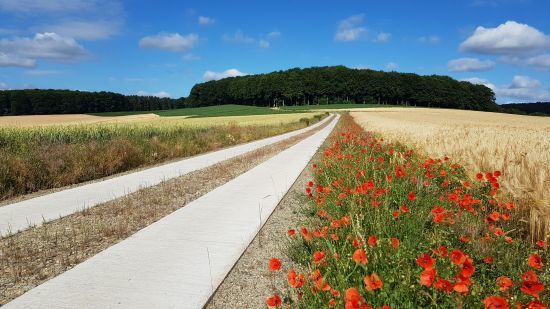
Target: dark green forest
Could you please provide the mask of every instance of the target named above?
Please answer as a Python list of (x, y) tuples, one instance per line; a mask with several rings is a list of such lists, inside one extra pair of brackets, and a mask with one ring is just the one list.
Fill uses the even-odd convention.
[(482, 85), (475, 85), (468, 82), (458, 81), (446, 76), (432, 75), (428, 77), (410, 73), (387, 72), (364, 69), (352, 69), (342, 66), (327, 67), (298, 68), (270, 73), (229, 78), (197, 84), (192, 89), (189, 96), (186, 100), (186, 105), (193, 106), (202, 106), (228, 104), (241, 104), (259, 106), (272, 106), (341, 103), (369, 103), (435, 107), (493, 111), (498, 110), (493, 91)]
[(197, 84), (192, 88), (189, 97), (179, 99), (137, 96), (129, 96), (111, 92), (91, 92), (64, 90), (43, 90), (37, 89), (0, 91), (0, 115), (57, 114), (117, 112), (167, 110), (178, 108), (233, 104), (270, 107), (342, 103), (403, 105), (491, 111), (524, 114), (550, 114), (550, 103), (537, 103), (496, 105), (494, 92), (487, 87), (438, 75), (423, 76), (411, 73), (386, 72), (364, 69), (352, 69), (342, 66), (327, 67), (297, 68), (284, 71), (230, 78)]
[(153, 96), (126, 96), (121, 94), (109, 92), (89, 92), (65, 90), (48, 90), (31, 89), (27, 90), (10, 90), (0, 91), (0, 115), (56, 114), (95, 113), (106, 112), (129, 111), (142, 111), (161, 110), (179, 108), (184, 107), (184, 98), (178, 99), (151, 97)]
[(501, 105), (503, 112), (518, 114), (539, 115), (550, 115), (550, 102), (537, 102), (535, 103), (513, 103), (505, 104)]

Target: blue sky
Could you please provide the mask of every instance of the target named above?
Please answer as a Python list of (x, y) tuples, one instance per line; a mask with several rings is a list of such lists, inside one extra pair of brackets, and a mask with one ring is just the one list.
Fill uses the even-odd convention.
[(359, 0), (324, 1), (287, 0), (271, 1), (192, 1), (48, 0), (0, 0), (0, 89), (43, 88), (58, 88), (96, 91), (104, 90), (130, 94), (150, 94), (175, 97), (187, 96), (193, 84), (207, 80), (244, 74), (261, 73), (297, 67), (336, 65), (427, 74), (441, 74), (488, 85), (496, 92), (498, 103), (550, 100), (550, 1), (543, 0), (383, 1)]

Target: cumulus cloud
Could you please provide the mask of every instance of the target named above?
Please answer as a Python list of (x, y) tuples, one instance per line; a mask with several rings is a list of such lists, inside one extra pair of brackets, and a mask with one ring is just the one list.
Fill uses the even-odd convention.
[(251, 37), (244, 34), (241, 30), (237, 30), (235, 33), (231, 34), (227, 34), (227, 33), (223, 35), (223, 40), (227, 42), (238, 43), (242, 43), (249, 44), (254, 43), (257, 41), (255, 39)]
[(247, 35), (240, 30), (238, 30), (232, 34), (225, 33), (222, 38), (225, 42), (241, 44), (256, 44), (261, 48), (266, 49), (271, 46), (271, 41), (280, 37), (281, 33), (277, 31), (271, 32), (264, 36), (260, 36), (260, 38), (256, 39), (253, 37)]
[(418, 42), (422, 43), (437, 44), (440, 42), (440, 37), (436, 35), (431, 35), (429, 36), (422, 36), (418, 38)]
[(138, 91), (136, 95), (141, 96), (150, 96), (162, 98), (168, 98), (172, 96), (168, 93), (164, 91), (161, 91), (156, 93), (152, 93), (145, 91)]
[(463, 79), (463, 81), (467, 81), (476, 84), (484, 85), (493, 90), (496, 96), (508, 101), (530, 102), (541, 101), (550, 101), (550, 88), (544, 88), (540, 82), (527, 76), (515, 75), (510, 84), (502, 85), (496, 85), (485, 79), (475, 77), (471, 78)]
[(34, 67), (36, 62), (34, 59), (22, 58), (16, 57), (0, 52), (0, 67), (23, 67), (27, 68)]
[(381, 32), (380, 32), (375, 40), (375, 42), (378, 42), (383, 43), (389, 41), (391, 37), (391, 33)]
[(480, 60), (477, 58), (458, 58), (460, 59), (455, 59), (448, 62), (448, 67), (449, 71), (454, 72), (475, 72), (491, 70), (495, 67), (495, 63), (490, 60)]
[(139, 42), (139, 48), (152, 48), (165, 50), (175, 52), (184, 52), (189, 50), (193, 48), (197, 45), (199, 40), (199, 36), (193, 33), (183, 36), (178, 33), (164, 33), (164, 32), (156, 35), (148, 36), (142, 38)]
[(234, 77), (248, 75), (247, 73), (240, 72), (239, 70), (232, 68), (234, 69), (229, 69), (223, 72), (206, 71), (203, 75), (203, 80), (208, 81), (213, 80), (217, 80), (229, 77)]
[(387, 70), (395, 70), (400, 67), (399, 66), (398, 64), (394, 62), (391, 62), (387, 64), (386, 67)]
[(541, 55), (529, 58), (526, 61), (527, 64), (539, 69), (550, 70), (550, 54), (545, 54)]
[(368, 32), (366, 28), (362, 24), (364, 20), (364, 14), (360, 14), (358, 15), (354, 15), (347, 18), (339, 22), (337, 29), (334, 40), (342, 42), (348, 42), (366, 38)]
[(199, 25), (211, 25), (215, 23), (215, 19), (208, 17), (204, 16), (200, 16), (199, 15), (198, 20)]
[(59, 62), (75, 62), (88, 56), (87, 50), (72, 38), (59, 35), (60, 34), (45, 32), (47, 33), (37, 33), (33, 38), (23, 37), (19, 37), (12, 39), (0, 39), (0, 62), (5, 65), (24, 67), (33, 67), (37, 59), (41, 59)]
[(463, 42), (461, 43), (460, 48), (463, 51), (485, 54), (509, 55), (520, 55), (527, 54), (550, 48), (550, 37), (537, 29), (525, 24), (518, 23), (514, 21), (509, 21), (494, 28), (485, 28), (481, 26), (477, 27), (473, 34)]
[(59, 34), (65, 36), (77, 39), (88, 40), (98, 40), (107, 39), (115, 35), (119, 34), (123, 24), (119, 21), (97, 20), (90, 21), (78, 20), (69, 20), (57, 24), (45, 25), (36, 28), (47, 32), (54, 32)]
[(21, 13), (27, 13), (45, 11), (51, 12), (72, 11), (76, 11), (89, 9), (94, 6), (97, 1), (91, 0), (0, 0), (0, 10)]

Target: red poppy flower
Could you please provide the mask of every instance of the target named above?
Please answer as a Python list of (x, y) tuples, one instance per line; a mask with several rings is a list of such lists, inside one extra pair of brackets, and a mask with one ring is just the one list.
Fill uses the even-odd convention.
[(294, 236), (296, 233), (295, 229), (289, 229), (287, 232), (288, 236)]
[(269, 269), (274, 271), (279, 270), (281, 266), (281, 262), (280, 260), (276, 258), (271, 258), (273, 259), (270, 259), (268, 264), (269, 268)]
[(382, 288), (383, 283), (382, 282), (379, 277), (376, 273), (374, 273), (369, 276), (364, 277), (364, 282), (366, 290), (370, 291), (374, 291)]
[(543, 291), (544, 289), (544, 284), (540, 282), (536, 281), (524, 281), (521, 286), (521, 291), (536, 298), (539, 298), (539, 293)]
[(396, 238), (391, 238), (391, 244), (393, 248), (398, 248), (400, 245), (400, 240)]
[(425, 269), (429, 269), (434, 267), (435, 263), (435, 261), (429, 254), (425, 253), (418, 257), (416, 261), (418, 265)]
[(394, 211), (392, 214), (392, 215), (394, 218), (398, 218), (400, 214), (400, 212), (398, 211)]
[(476, 176), (477, 179), (479, 180), (483, 180), (483, 174), (481, 173), (477, 173)]
[(535, 272), (531, 270), (526, 272), (521, 276), (523, 281), (538, 281), (538, 278)]
[(469, 289), (467, 284), (463, 282), (459, 282), (454, 284), (453, 290), (459, 293), (467, 293)]
[(543, 265), (541, 257), (537, 254), (532, 254), (528, 259), (528, 264), (529, 266), (534, 268), (539, 269), (543, 267)]
[(298, 288), (302, 287), (305, 283), (305, 278), (304, 274), (300, 274), (298, 275), (294, 270), (290, 270), (287, 275), (288, 282), (290, 286), (292, 286), (296, 288)]
[(427, 268), (429, 269), (425, 269), (420, 275), (420, 280), (421, 284), (428, 287), (431, 286), (434, 281), (436, 276), (436, 272), (435, 269), (431, 268)]
[(500, 216), (499, 212), (494, 212), (490, 214), (489, 214), (487, 218), (489, 222), (495, 222), (499, 220)]
[(538, 300), (534, 300), (527, 304), (527, 305), (526, 309), (548, 309), (548, 308), (545, 304)]
[(487, 264), (492, 264), (494, 262), (494, 258), (492, 256), (488, 256), (484, 258), (484, 262)]
[(281, 298), (277, 295), (279, 294), (274, 294), (273, 296), (268, 298), (266, 301), (267, 306), (270, 307), (279, 307), (282, 303)]
[(371, 235), (370, 237), (369, 235), (368, 241), (368, 245), (371, 247), (373, 247), (377, 245), (377, 237), (373, 235)]
[(345, 308), (348, 309), (357, 309), (361, 308), (364, 303), (364, 298), (361, 296), (356, 288), (348, 288), (345, 292), (345, 299), (346, 303)]
[(450, 257), (454, 264), (456, 265), (460, 265), (464, 263), (466, 261), (467, 257), (463, 252), (457, 249), (455, 249), (450, 253)]
[(475, 267), (473, 264), (473, 263), (472, 259), (469, 258), (462, 264), (461, 275), (466, 278), (470, 278), (473, 274), (475, 271)]
[(470, 237), (463, 235), (459, 237), (459, 240), (465, 243), (468, 243), (470, 241)]
[(500, 291), (503, 292), (507, 290), (514, 285), (512, 281), (509, 277), (503, 276), (496, 278), (496, 281)]
[(314, 185), (315, 184), (311, 181), (309, 182), (308, 183), (308, 187), (313, 187)]
[(315, 251), (313, 255), (313, 259), (314, 263), (318, 264), (322, 262), (323, 261), (325, 257), (325, 253), (321, 251)]
[(453, 284), (449, 281), (444, 279), (439, 278), (434, 284), (434, 287), (439, 290), (442, 290), (448, 293), (450, 293), (451, 292), (453, 288)]
[(353, 259), (356, 263), (367, 264), (367, 256), (363, 249), (357, 249), (353, 254)]
[(503, 298), (498, 296), (488, 296), (483, 302), (486, 309), (508, 309), (509, 305), (507, 301)]
[(416, 199), (416, 195), (415, 192), (410, 192), (408, 195), (407, 199), (410, 201), (412, 201)]
[(400, 208), (403, 213), (407, 213), (409, 212), (409, 208), (405, 205), (402, 205)]
[(543, 248), (545, 246), (545, 242), (542, 240), (538, 240), (536, 243), (538, 247)]

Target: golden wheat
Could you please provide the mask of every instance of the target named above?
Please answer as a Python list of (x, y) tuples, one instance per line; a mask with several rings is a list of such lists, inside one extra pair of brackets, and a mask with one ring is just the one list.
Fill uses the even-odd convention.
[(550, 118), (470, 111), (421, 108), (374, 108), (351, 113), (355, 120), (367, 130), (378, 132), (387, 139), (413, 145), (432, 156), (449, 156), (464, 165), (470, 173), (499, 170), (504, 173), (502, 183), (504, 191), (531, 208), (532, 235), (547, 236), (550, 231)]

